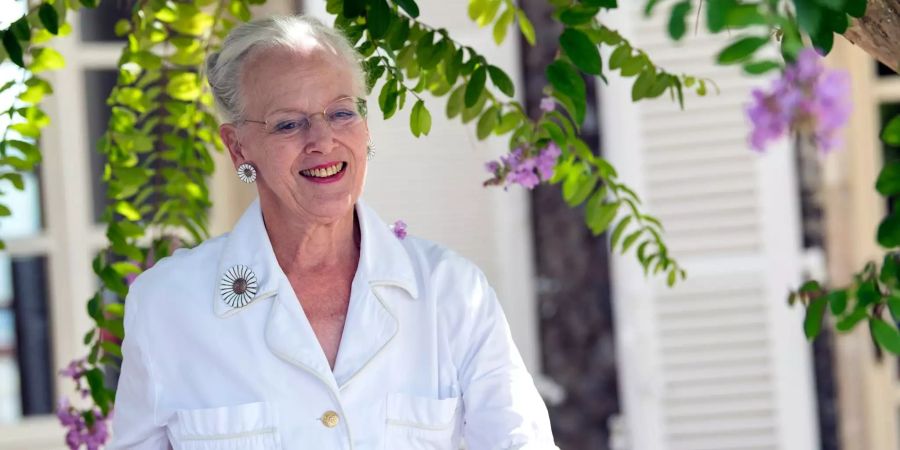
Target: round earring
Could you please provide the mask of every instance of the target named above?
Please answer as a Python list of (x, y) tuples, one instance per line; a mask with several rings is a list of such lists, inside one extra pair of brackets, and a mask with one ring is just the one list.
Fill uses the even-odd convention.
[(370, 137), (368, 141), (367, 148), (367, 159), (371, 161), (372, 160), (374, 159), (375, 155), (375, 150), (374, 152), (375, 147), (374, 143)]
[(240, 180), (245, 183), (250, 184), (255, 183), (257, 176), (257, 171), (254, 165), (250, 163), (244, 163), (240, 164), (237, 170), (237, 174)]

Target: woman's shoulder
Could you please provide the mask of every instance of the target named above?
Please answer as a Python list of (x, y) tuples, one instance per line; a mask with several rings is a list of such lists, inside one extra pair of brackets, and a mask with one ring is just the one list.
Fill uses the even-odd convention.
[(432, 289), (464, 289), (468, 290), (474, 287), (480, 288), (487, 283), (485, 275), (478, 265), (469, 259), (455, 251), (441, 244), (425, 239), (410, 235), (402, 241), (402, 243), (420, 276), (427, 286)]

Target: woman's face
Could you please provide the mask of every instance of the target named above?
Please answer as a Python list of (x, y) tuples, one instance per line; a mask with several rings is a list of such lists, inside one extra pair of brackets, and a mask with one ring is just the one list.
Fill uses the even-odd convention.
[[(349, 110), (357, 93), (351, 71), (342, 60), (317, 45), (297, 50), (280, 48), (266, 49), (250, 55), (244, 66), (241, 82), (241, 92), (246, 122), (223, 125), (220, 132), (230, 151), (235, 167), (245, 162), (251, 162), (257, 169), (257, 186), (261, 200), (320, 223), (328, 223), (347, 215), (360, 195), (366, 176), (368, 128), (364, 118), (354, 118), (355, 109)], [(322, 112), (327, 108), (330, 115), (331, 126)]]

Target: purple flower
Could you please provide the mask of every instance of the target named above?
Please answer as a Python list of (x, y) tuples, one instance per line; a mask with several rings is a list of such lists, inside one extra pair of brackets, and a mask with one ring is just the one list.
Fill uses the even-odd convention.
[(849, 119), (852, 107), (849, 97), (850, 81), (846, 72), (827, 70), (821, 63), (821, 57), (812, 49), (805, 49), (798, 54), (797, 61), (786, 68), (782, 77), (774, 82), (771, 92), (767, 93), (757, 89), (752, 92), (753, 100), (746, 112), (753, 126), (749, 139), (751, 147), (758, 151), (762, 151), (770, 141), (777, 140), (789, 131), (796, 132), (817, 146), (821, 152), (826, 152), (842, 145), (840, 131)]
[(407, 236), (407, 224), (401, 220), (397, 220), (391, 227), (392, 230), (396, 237), (402, 240)]
[(555, 166), (558, 158), (561, 154), (561, 150), (554, 142), (550, 142), (540, 153), (537, 158), (536, 166), (541, 179), (546, 181), (552, 178)]
[(554, 99), (548, 96), (541, 99), (540, 104), (540, 109), (545, 112), (550, 112), (554, 111), (556, 107), (556, 103)]
[(561, 149), (551, 141), (547, 146), (540, 150), (537, 155), (528, 155), (524, 148), (516, 148), (509, 153), (500, 157), (500, 162), (492, 161), (486, 164), (487, 170), (495, 176), (486, 181), (484, 185), (504, 185), (506, 189), (512, 184), (519, 184), (528, 189), (532, 189), (543, 181), (547, 181), (552, 178), (557, 159), (561, 154)]

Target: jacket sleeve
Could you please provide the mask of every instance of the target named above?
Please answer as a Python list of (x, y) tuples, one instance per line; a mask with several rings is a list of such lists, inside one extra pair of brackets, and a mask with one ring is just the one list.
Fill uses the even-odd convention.
[(108, 450), (165, 450), (170, 448), (165, 426), (157, 422), (158, 382), (153, 376), (152, 363), (147, 348), (149, 341), (146, 336), (147, 317), (142, 317), (139, 312), (140, 302), (140, 276), (132, 286), (126, 301), (124, 322), (125, 336), (122, 346), (123, 359), (118, 384), (112, 420), (112, 439)]
[(451, 328), (456, 330), (454, 349), (465, 415), (464, 437), (469, 450), (558, 450), (553, 440), (547, 409), (512, 339), (507, 321), (495, 294), (481, 271), (473, 268), (473, 272), (463, 284), (469, 292), (463, 302), (462, 311), (456, 310)]

